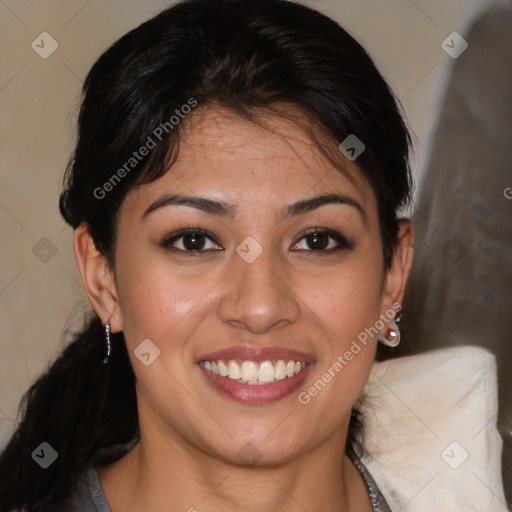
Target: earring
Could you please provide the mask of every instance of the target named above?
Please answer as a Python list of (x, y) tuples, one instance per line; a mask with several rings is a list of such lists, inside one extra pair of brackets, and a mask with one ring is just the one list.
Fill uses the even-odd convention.
[(386, 336), (379, 334), (377, 340), (386, 346), (391, 347), (396, 347), (400, 342), (401, 336), (398, 324), (400, 322), (404, 319), (400, 309), (397, 313), (394, 321), (390, 322), (390, 328)]
[(107, 347), (107, 354), (103, 361), (103, 364), (107, 364), (109, 360), (111, 352), (110, 330), (110, 324), (108, 320), (105, 325), (105, 339)]

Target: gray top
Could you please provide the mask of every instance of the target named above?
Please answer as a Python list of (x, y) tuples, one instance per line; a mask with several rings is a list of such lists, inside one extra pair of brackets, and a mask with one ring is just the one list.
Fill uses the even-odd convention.
[(368, 490), (370, 500), (373, 507), (373, 512), (392, 512), (390, 507), (367, 468), (366, 468), (361, 460), (360, 455), (356, 451), (355, 447), (350, 446), (347, 452), (347, 454), (352, 461), (354, 465), (361, 475), (365, 483)]
[[(66, 512), (111, 512), (104, 496), (94, 464), (104, 462), (118, 460), (123, 454), (128, 452), (139, 440), (135, 440), (125, 445), (118, 445), (104, 450), (96, 457), (94, 462), (83, 474), (79, 480), (75, 488), (69, 503), (66, 507)], [(392, 511), (378, 487), (372, 476), (362, 462), (359, 456), (354, 449), (350, 450), (346, 453), (350, 458), (360, 473), (367, 487), (374, 512), (392, 512)]]

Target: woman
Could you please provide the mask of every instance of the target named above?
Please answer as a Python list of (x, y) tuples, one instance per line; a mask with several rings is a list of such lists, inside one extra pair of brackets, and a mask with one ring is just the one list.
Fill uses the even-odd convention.
[(282, 0), (188, 0), (173, 6), (121, 38), (94, 65), (85, 81), (76, 149), (68, 167), (60, 204), (61, 213), (73, 228), (76, 259), (94, 314), (60, 357), (23, 397), (24, 419), (0, 458), (0, 510), (225, 511), (295, 510), (382, 511), (390, 509), (359, 456), (363, 422), (354, 405), (366, 381), (378, 345), (397, 345), (399, 310), (412, 260), (412, 226), (396, 214), (410, 199), (409, 136), (392, 93), (361, 46), (332, 20), (307, 7)]

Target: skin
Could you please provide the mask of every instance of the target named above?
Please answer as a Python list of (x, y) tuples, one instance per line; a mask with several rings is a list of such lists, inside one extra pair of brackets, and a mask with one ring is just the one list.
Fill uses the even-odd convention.
[[(362, 478), (344, 453), (351, 408), (366, 382), (378, 342), (374, 337), (306, 406), (297, 401), (298, 392), (307, 390), (349, 347), (358, 334), (401, 300), (411, 265), (413, 234), (410, 222), (400, 221), (399, 243), (389, 272), (384, 270), (375, 195), (354, 162), (343, 161), (350, 180), (330, 164), (296, 123), (278, 116), (261, 116), (267, 128), (251, 123), (218, 106), (199, 110), (186, 123), (178, 160), (164, 176), (127, 194), (119, 215), (114, 273), (97, 249), (85, 223), (74, 232), (75, 255), (90, 302), (103, 321), (110, 320), (112, 332), (123, 331), (137, 379), (137, 394), (141, 442), (118, 462), (97, 468), (106, 499), (112, 511), (262, 511), (371, 511), (371, 506)], [(204, 353), (237, 345), (287, 347), (310, 354), (317, 362), (300, 390), (275, 403), (253, 405), (238, 403), (212, 389), (195, 361)], [(142, 219), (145, 209), (166, 194), (181, 194), (228, 202), (235, 208), (232, 216), (217, 216), (186, 205), (160, 207)], [(198, 253), (173, 252), (160, 246), (162, 241), (182, 228), (203, 228), (215, 237)], [(345, 204), (327, 204), (301, 215), (282, 216), (288, 205), (312, 196), (336, 193), (351, 197), (365, 212), (366, 221), (356, 207)], [(309, 227), (336, 230), (353, 243), (353, 248), (321, 253), (304, 232)], [(151, 366), (144, 366), (132, 352), (147, 337), (160, 348), (160, 355)], [(234, 249), (249, 235), (264, 249), (252, 264), (243, 260)], [(248, 442), (256, 447), (259, 459), (254, 466), (243, 465), (237, 454)], [(328, 248), (338, 246), (332, 238), (321, 238)], [(173, 244), (183, 250), (183, 238)]]

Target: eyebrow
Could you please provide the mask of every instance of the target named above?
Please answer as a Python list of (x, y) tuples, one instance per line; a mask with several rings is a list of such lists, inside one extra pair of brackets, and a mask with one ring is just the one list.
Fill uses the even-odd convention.
[[(192, 207), (211, 215), (233, 218), (236, 212), (236, 207), (227, 202), (192, 196), (185, 196), (177, 194), (166, 195), (153, 202), (143, 213), (142, 218), (143, 219), (153, 212), (161, 208), (169, 206), (178, 206), (182, 205)], [(300, 200), (288, 206), (284, 214), (284, 218), (301, 215), (312, 211), (328, 204), (341, 204), (350, 206), (356, 209), (359, 213), (364, 223), (368, 225), (368, 218), (366, 212), (356, 200), (348, 196), (341, 194), (324, 194)]]
[(284, 216), (285, 218), (287, 217), (299, 215), (307, 213), (327, 204), (341, 204), (350, 206), (356, 209), (361, 216), (365, 224), (368, 225), (368, 218), (366, 212), (360, 204), (354, 199), (348, 196), (341, 194), (323, 194), (325, 195), (320, 195), (298, 201), (289, 206)]
[(165, 207), (174, 205), (175, 206), (183, 205), (195, 208), (212, 215), (223, 217), (233, 217), (235, 213), (235, 207), (227, 202), (214, 200), (200, 197), (178, 195), (166, 195), (158, 199), (149, 206), (142, 215), (142, 220), (155, 210)]

